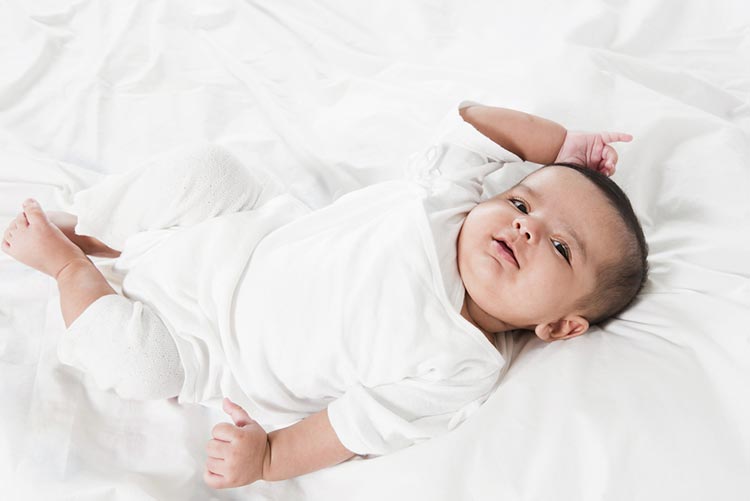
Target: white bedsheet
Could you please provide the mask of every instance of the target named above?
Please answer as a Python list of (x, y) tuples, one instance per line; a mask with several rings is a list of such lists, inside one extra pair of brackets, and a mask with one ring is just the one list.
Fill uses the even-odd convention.
[[(204, 448), (214, 424), (230, 420), (218, 409), (161, 402), (128, 402), (97, 390), (88, 378), (56, 360), (56, 342), (64, 332), (55, 284), (47, 277), (0, 255), (0, 499), (112, 500), (311, 499), (706, 500), (750, 499), (750, 202), (750, 7), (741, 0), (710, 3), (697, 0), (528, 2), (373, 2), (362, 0), (339, 2), (15, 1), (0, 3), (0, 222), (3, 228), (27, 196), (37, 197), (45, 208), (66, 210), (74, 192), (96, 181), (101, 173), (122, 172), (166, 149), (203, 140), (222, 143), (246, 161), (261, 161), (303, 201), (316, 208), (355, 188), (397, 176), (410, 153), (426, 146), (435, 131), (434, 124), (465, 97), (537, 113), (579, 130), (621, 130), (635, 135), (633, 143), (619, 146), (620, 160), (614, 179), (629, 193), (651, 248), (651, 277), (636, 305), (616, 319), (578, 339), (549, 345), (526, 337), (499, 389), (477, 413), (448, 435), (378, 459), (357, 460), (291, 480), (217, 492), (203, 485)], [(487, 183), (495, 193), (536, 167), (510, 163)]]

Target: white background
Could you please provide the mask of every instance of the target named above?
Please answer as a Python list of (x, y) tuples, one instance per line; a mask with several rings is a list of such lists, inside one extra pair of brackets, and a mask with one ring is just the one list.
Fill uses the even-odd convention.
[[(218, 492), (203, 486), (204, 448), (214, 424), (228, 420), (220, 410), (164, 402), (128, 402), (98, 390), (86, 376), (56, 360), (56, 342), (65, 333), (53, 280), (2, 255), (0, 259), (0, 495), (4, 499), (148, 500), (264, 499), (744, 500), (750, 498), (750, 203), (750, 9), (743, 1), (656, 0), (614, 1), (336, 1), (300, 2), (178, 1), (5, 1), (0, 4), (0, 211), (3, 229), (29, 195), (38, 198), (46, 209), (66, 209), (73, 194), (106, 173), (122, 172), (158, 153), (191, 142), (210, 140), (229, 147), (246, 162), (259, 162), (311, 205), (323, 206), (351, 189), (400, 175), (408, 155), (429, 145), (438, 123), (464, 98), (540, 114), (576, 130), (617, 130), (634, 134), (634, 142), (618, 147), (620, 162), (614, 178), (630, 196), (650, 244), (650, 282), (631, 309), (579, 339), (548, 345), (528, 339), (496, 394), (472, 417), (452, 433), (388, 456), (351, 462), (289, 481)], [(536, 167), (529, 164), (510, 164), (488, 182), (488, 192), (497, 191)]]

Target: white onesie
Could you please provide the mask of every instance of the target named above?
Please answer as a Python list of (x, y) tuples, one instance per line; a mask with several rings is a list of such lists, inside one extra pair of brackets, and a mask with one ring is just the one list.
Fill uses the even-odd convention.
[(175, 231), (142, 232), (128, 238), (116, 268), (126, 274), (122, 291), (130, 299), (150, 304), (169, 328), (178, 349), (186, 378), (178, 397), (180, 403), (217, 401), (228, 395), (268, 430), (289, 425), (327, 407), (331, 424), (344, 447), (360, 455), (382, 455), (454, 429), (489, 397), (507, 368), (506, 359), (512, 350), (510, 336), (498, 336), (494, 345), (460, 313), (465, 293), (457, 268), (456, 249), (457, 235), (468, 212), (482, 199), (482, 178), (501, 167), (508, 153), (453, 114), (440, 141), (425, 152), (412, 157), (404, 179), (380, 183), (348, 193), (326, 207), (313, 211), (289, 194), (281, 194), (250, 210), (221, 216)]

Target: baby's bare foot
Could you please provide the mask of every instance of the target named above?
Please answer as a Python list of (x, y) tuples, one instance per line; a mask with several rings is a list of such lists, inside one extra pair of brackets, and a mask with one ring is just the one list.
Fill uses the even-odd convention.
[(94, 237), (76, 234), (75, 229), (78, 219), (76, 215), (61, 211), (46, 211), (47, 217), (51, 223), (58, 227), (68, 239), (76, 245), (87, 255), (98, 257), (102, 257), (115, 258), (120, 256), (120, 251), (113, 249)]
[(9, 225), (5, 231), (2, 244), (2, 250), (17, 260), (46, 274), (56, 278), (62, 269), (72, 262), (79, 260), (88, 260), (82, 250), (68, 239), (61, 230), (51, 223), (37, 201), (28, 198), (23, 204), (23, 211)]

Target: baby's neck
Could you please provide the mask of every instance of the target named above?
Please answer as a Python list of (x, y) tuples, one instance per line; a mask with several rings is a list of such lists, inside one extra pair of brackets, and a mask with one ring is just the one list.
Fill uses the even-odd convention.
[(465, 296), (464, 302), (462, 306), (461, 315), (465, 318), (482, 332), (491, 344), (495, 345), (495, 334), (484, 329), (473, 319), (469, 313), (468, 302), (470, 299), (467, 292)]

